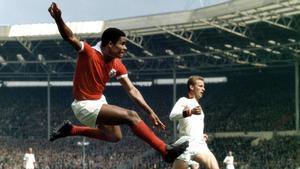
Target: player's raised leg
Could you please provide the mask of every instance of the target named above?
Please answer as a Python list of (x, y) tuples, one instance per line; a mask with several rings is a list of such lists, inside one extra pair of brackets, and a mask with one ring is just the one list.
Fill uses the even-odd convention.
[(72, 108), (74, 113), (76, 117), (81, 123), (86, 126), (73, 125), (70, 121), (65, 121), (51, 134), (50, 141), (54, 141), (54, 140), (68, 136), (84, 136), (96, 139), (103, 140), (111, 142), (116, 142), (122, 139), (122, 135), (120, 126), (116, 125), (110, 125), (96, 124), (102, 105), (108, 104), (107, 103), (104, 95), (98, 100), (94, 100), (74, 101), (72, 104)]
[(166, 162), (172, 162), (181, 154), (182, 154), (185, 149), (188, 145), (187, 141), (179, 145), (168, 145), (162, 140), (154, 134), (154, 133), (144, 122), (139, 116), (138, 113), (132, 110), (125, 109), (118, 106), (110, 105), (103, 105), (100, 111), (99, 115), (97, 119), (97, 124), (100, 125), (114, 125), (125, 124), (129, 125), (132, 130), (134, 134), (146, 142), (152, 147), (156, 150), (161, 153)]
[(122, 133), (119, 125), (100, 125), (96, 128), (84, 126), (75, 125), (70, 122), (71, 121), (65, 120), (59, 127), (53, 131), (50, 137), (50, 141), (54, 141), (60, 138), (63, 138), (69, 136), (85, 136), (91, 138), (102, 140), (110, 142), (117, 142), (121, 140), (122, 138)]

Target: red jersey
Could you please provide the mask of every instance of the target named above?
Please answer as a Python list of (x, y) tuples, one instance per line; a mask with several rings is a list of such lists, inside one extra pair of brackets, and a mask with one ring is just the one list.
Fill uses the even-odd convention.
[(116, 58), (111, 61), (107, 63), (104, 61), (102, 53), (98, 51), (93, 48), (85, 42), (81, 44), (83, 44), (83, 48), (78, 54), (77, 62), (74, 76), (73, 81), (73, 95), (76, 100), (93, 100), (100, 99), (102, 95), (107, 82), (109, 81), (111, 77), (115, 77), (118, 79), (127, 74), (127, 70), (125, 66), (119, 58)]

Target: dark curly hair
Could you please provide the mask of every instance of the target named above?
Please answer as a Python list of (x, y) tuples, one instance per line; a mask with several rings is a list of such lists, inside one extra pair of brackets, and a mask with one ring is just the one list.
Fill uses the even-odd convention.
[(103, 33), (101, 39), (101, 46), (104, 47), (111, 41), (114, 45), (122, 36), (125, 37), (126, 35), (123, 31), (117, 28), (107, 28)]

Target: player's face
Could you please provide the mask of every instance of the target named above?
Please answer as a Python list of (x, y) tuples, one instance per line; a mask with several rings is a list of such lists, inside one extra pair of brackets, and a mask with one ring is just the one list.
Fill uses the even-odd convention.
[(117, 58), (122, 58), (127, 51), (127, 48), (125, 44), (126, 44), (126, 37), (122, 36), (123, 37), (120, 37), (118, 41), (114, 44), (112, 44), (110, 50), (111, 48), (110, 53), (111, 55)]
[(198, 100), (202, 97), (203, 97), (205, 90), (205, 86), (204, 81), (200, 80), (196, 80), (196, 82), (194, 86), (194, 94), (197, 100)]

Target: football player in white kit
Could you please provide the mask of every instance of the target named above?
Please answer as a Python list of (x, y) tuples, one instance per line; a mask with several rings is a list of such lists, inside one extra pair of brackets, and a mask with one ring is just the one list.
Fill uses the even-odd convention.
[(34, 169), (36, 165), (36, 163), (35, 156), (31, 147), (29, 148), (27, 153), (25, 153), (23, 160), (24, 160), (23, 165), (25, 169)]
[(199, 103), (200, 98), (204, 95), (205, 89), (204, 78), (200, 76), (191, 76), (188, 80), (187, 84), (188, 92), (187, 97), (181, 97), (175, 104), (170, 114), (169, 118), (174, 121), (178, 121), (177, 129), (179, 132), (179, 139), (174, 143), (179, 144), (188, 140), (189, 141), (189, 145), (184, 153), (179, 156), (174, 162), (172, 168), (175, 169), (188, 169), (190, 161), (194, 161), (204, 165), (208, 169), (219, 169), (218, 163), (213, 153), (209, 149), (206, 143), (204, 135), (204, 113)]
[(229, 151), (227, 156), (225, 158), (223, 162), (226, 164), (226, 169), (235, 169), (234, 164), (234, 156), (232, 155), (232, 151)]

